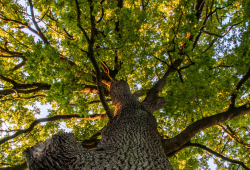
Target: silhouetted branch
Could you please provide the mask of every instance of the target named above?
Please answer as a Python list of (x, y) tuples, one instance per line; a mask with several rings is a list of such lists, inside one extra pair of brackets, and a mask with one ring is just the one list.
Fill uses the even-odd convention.
[(17, 165), (13, 167), (0, 168), (0, 170), (24, 170), (28, 167), (27, 166), (26, 162), (22, 163), (21, 165)]
[(47, 95), (35, 95), (33, 96), (27, 97), (23, 97), (9, 98), (4, 100), (0, 100), (0, 102), (12, 100), (25, 99), (30, 99), (38, 97), (44, 97)]
[(231, 129), (228, 125), (224, 125), (228, 128), (225, 128), (225, 127), (221, 125), (217, 125), (218, 127), (228, 135), (230, 139), (232, 139), (237, 142), (239, 143), (248, 150), (249, 153), (250, 151), (250, 145), (245, 143), (237, 136), (236, 132)]
[(0, 79), (8, 82), (15, 86), (17, 84), (19, 84), (17, 82), (13, 80), (8, 78), (3, 75), (0, 74)]
[(81, 31), (84, 35), (88, 42), (90, 42), (90, 40), (85, 30), (82, 28), (80, 18), (81, 12), (79, 6), (79, 4), (77, 0), (75, 0), (75, 2), (77, 10), (77, 25), (80, 29)]
[(15, 71), (19, 69), (23, 66), (24, 66), (27, 60), (28, 59), (23, 58), (22, 62), (21, 63), (16, 65), (13, 69), (13, 71)]
[(154, 109), (161, 107), (158, 105), (162, 105), (166, 103), (165, 102), (163, 98), (159, 98), (158, 95), (158, 94), (162, 89), (165, 86), (167, 78), (170, 74), (171, 73), (177, 71), (177, 67), (181, 65), (182, 59), (178, 59), (174, 61), (173, 64), (167, 71), (164, 75), (148, 92), (146, 97), (143, 101), (142, 103), (144, 107), (148, 110), (152, 112), (156, 110)]
[(230, 104), (229, 109), (231, 109), (235, 107), (235, 103), (237, 95), (236, 92), (237, 94), (237, 92), (243, 84), (243, 83), (247, 81), (250, 76), (250, 69), (249, 67), (248, 71), (243, 77), (236, 85), (236, 86), (232, 92), (231, 95)]
[(102, 119), (106, 118), (106, 115), (98, 114), (94, 114), (96, 115), (91, 115), (88, 117), (87, 118), (81, 117), (78, 115), (59, 115), (47, 118), (36, 119), (29, 127), (30, 128), (28, 128), (24, 130), (19, 130), (14, 134), (10, 136), (4, 138), (0, 140), (0, 145), (9, 140), (13, 139), (19, 135), (25, 133), (29, 132), (38, 124), (42, 122), (54, 121), (58, 120), (67, 119), (80, 118), (89, 119), (87, 120), (92, 119), (90, 120), (95, 119)]
[(250, 108), (247, 107), (247, 105), (245, 105), (232, 109), (227, 110), (229, 111), (222, 112), (215, 115), (210, 116), (199, 120), (186, 127), (186, 129), (184, 130), (178, 135), (170, 139), (164, 140), (163, 145), (164, 149), (166, 153), (167, 154), (174, 151), (178, 150), (180, 148), (185, 144), (200, 131), (209, 127), (220, 124), (244, 115), (250, 113)]
[(32, 20), (34, 24), (37, 31), (37, 35), (43, 40), (45, 44), (49, 44), (48, 40), (47, 39), (42, 32), (40, 28), (35, 20), (34, 12), (33, 7), (32, 0), (28, 0), (30, 7), (30, 11), (32, 16)]
[(247, 167), (243, 162), (232, 159), (229, 158), (222, 155), (221, 154), (214, 151), (203, 145), (196, 143), (188, 143), (183, 146), (185, 147), (191, 146), (195, 147), (198, 147), (207, 151), (216, 156), (221, 158), (226, 161), (228, 161), (232, 163), (234, 163), (240, 165), (247, 170), (250, 170), (250, 168)]

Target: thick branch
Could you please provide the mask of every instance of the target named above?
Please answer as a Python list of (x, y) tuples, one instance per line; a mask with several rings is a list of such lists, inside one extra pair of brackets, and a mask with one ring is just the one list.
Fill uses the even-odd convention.
[(191, 146), (195, 147), (198, 147), (203, 149), (218, 157), (222, 158), (223, 160), (228, 161), (232, 163), (234, 163), (242, 166), (244, 169), (249, 170), (250, 170), (250, 168), (247, 167), (243, 162), (232, 159), (229, 158), (222, 155), (221, 154), (214, 151), (203, 145), (196, 143), (188, 143), (183, 146), (185, 147)]
[(15, 86), (15, 85), (19, 84), (17, 82), (4, 76), (0, 74), (0, 79), (8, 82)]
[[(158, 107), (160, 103), (163, 104), (164, 104), (163, 100), (164, 100), (163, 98), (159, 98), (158, 95), (159, 93), (162, 89), (166, 83), (167, 78), (170, 74), (171, 73), (176, 71), (177, 70), (176, 68), (181, 65), (182, 60), (180, 59), (176, 59), (178, 60), (175, 60), (172, 66), (167, 71), (164, 75), (149, 91), (146, 97), (142, 103), (144, 107), (148, 110), (152, 112), (156, 110), (154, 109), (160, 108)], [(162, 108), (162, 105), (161, 106)]]
[(65, 119), (81, 118), (88, 119), (103, 119), (107, 117), (104, 115), (98, 114), (94, 114), (96, 115), (91, 115), (88, 117), (87, 118), (81, 117), (78, 115), (59, 115), (47, 118), (43, 118), (35, 120), (33, 123), (32, 122), (28, 129), (22, 130), (17, 131), (16, 133), (10, 136), (6, 137), (1, 140), (0, 141), (0, 145), (7, 141), (12, 139), (18, 136), (18, 135), (32, 131), (35, 126), (40, 123), (43, 122), (53, 121)]
[(250, 108), (249, 108), (245, 105), (232, 109), (229, 109), (229, 110), (218, 114), (207, 117), (197, 121), (190, 125), (183, 131), (178, 135), (170, 139), (164, 141), (163, 144), (164, 149), (166, 153), (166, 154), (174, 151), (179, 149), (180, 148), (185, 144), (200, 131), (212, 126), (217, 125), (221, 123), (225, 122), (250, 113)]
[[(14, 84), (14, 85), (13, 89), (0, 90), (0, 94), (0, 98), (2, 98), (1, 96), (4, 96), (14, 93), (20, 94), (19, 93), (27, 94), (40, 91), (41, 90), (49, 90), (51, 86), (47, 84), (39, 83), (34, 83), (32, 84)], [(19, 90), (21, 89), (28, 89), (30, 90)], [(29, 89), (31, 88), (35, 88), (33, 89)]]
[(15, 167), (12, 167), (0, 168), (0, 170), (25, 170), (27, 167), (27, 165), (25, 161), (23, 164), (14, 166)]
[(204, 6), (205, 2), (205, 0), (197, 0), (196, 9), (194, 10), (198, 11), (196, 13), (196, 19), (199, 20)]

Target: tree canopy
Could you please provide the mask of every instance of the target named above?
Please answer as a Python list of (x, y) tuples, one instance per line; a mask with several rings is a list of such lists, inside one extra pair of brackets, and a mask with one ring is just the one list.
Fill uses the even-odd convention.
[[(53, 135), (63, 132), (62, 121), (74, 133), (76, 140), (87, 148), (93, 148), (100, 139), (102, 129), (113, 116), (113, 106), (111, 101), (109, 85), (113, 78), (127, 81), (133, 94), (137, 96), (139, 101), (147, 101), (146, 97), (157, 83), (165, 81), (163, 85), (156, 93), (165, 100), (159, 107), (154, 109), (159, 131), (164, 141), (168, 144), (177, 140), (184, 141), (180, 146), (165, 147), (166, 153), (174, 169), (209, 169), (208, 161), (211, 157), (219, 169), (234, 169), (238, 167), (249, 169), (250, 165), (250, 110), (249, 106), (250, 68), (249, 38), (250, 32), (250, 1), (238, 0), (134, 0), (30, 0), (26, 1), (10, 0), (0, 0), (0, 117), (1, 145), (0, 166), (4, 170), (8, 167), (25, 168), (25, 159), (22, 153), (25, 149), (48, 139)], [(51, 108), (46, 118), (36, 119), (40, 112), (38, 105), (50, 104)]]

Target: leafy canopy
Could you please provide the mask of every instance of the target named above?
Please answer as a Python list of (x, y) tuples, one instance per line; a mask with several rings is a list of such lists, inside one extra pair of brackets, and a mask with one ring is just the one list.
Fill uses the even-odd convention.
[[(112, 70), (120, 69), (115, 78), (126, 80), (129, 84), (132, 92), (138, 91), (144, 94), (138, 100), (143, 100), (147, 92), (164, 74), (176, 59), (182, 59), (182, 66), (168, 77), (167, 84), (160, 94), (167, 102), (162, 109), (155, 112), (160, 133), (165, 139), (176, 136), (189, 125), (198, 120), (227, 110), (232, 102), (235, 95), (235, 107), (244, 105), (249, 103), (249, 92), (250, 80), (245, 81), (237, 90), (237, 84), (248, 71), (250, 66), (249, 47), (249, 35), (250, 1), (236, 0), (164, 0), (143, 0), (139, 1), (129, 0), (120, 1), (106, 0), (59, 0), (55, 1), (37, 0), (29, 1), (0, 0), (0, 7), (0, 118), (2, 139), (15, 133), (22, 129), (27, 129), (41, 112), (38, 104), (51, 104), (47, 117), (52, 117), (58, 115), (78, 115), (85, 118), (97, 114), (105, 114), (97, 92), (96, 83), (93, 79), (95, 69), (87, 54), (91, 48), (99, 67), (108, 67)], [(106, 125), (108, 119), (71, 119), (52, 121), (42, 124), (37, 124), (30, 132), (19, 134), (13, 139), (6, 141), (1, 145), (0, 166), (14, 166), (25, 161), (21, 153), (24, 149), (49, 138), (54, 134), (63, 131), (62, 122), (73, 131), (78, 141), (82, 141), (88, 139)], [(250, 166), (249, 142), (250, 138), (250, 115), (245, 115), (220, 125), (208, 128), (195, 135), (190, 141), (205, 145), (211, 149), (232, 159), (239, 160)], [(188, 147), (169, 159), (175, 169), (187, 169), (208, 168), (208, 159), (214, 158), (214, 162), (222, 169), (234, 169), (239, 165), (231, 163), (225, 163), (223, 159), (217, 158), (200, 148)], [(108, 95), (105, 97), (112, 110), (112, 104)]]

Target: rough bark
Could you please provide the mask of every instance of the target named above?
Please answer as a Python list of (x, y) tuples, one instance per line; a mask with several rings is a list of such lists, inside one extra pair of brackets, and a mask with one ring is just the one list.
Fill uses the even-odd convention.
[(86, 150), (80, 144), (75, 141), (73, 134), (69, 133), (65, 133), (53, 136), (53, 138), (27, 149), (24, 153), (26, 157), (29, 169), (32, 170), (58, 169), (63, 170), (78, 170), (76, 169), (86, 170), (97, 169), (95, 170), (108, 169), (119, 169), (123, 170), (140, 169), (170, 170), (172, 167), (168, 161), (163, 149), (160, 136), (157, 130), (157, 123), (151, 112), (146, 110), (145, 108), (130, 92), (128, 84), (124, 81), (116, 81), (111, 84), (111, 96), (113, 104), (115, 107), (115, 116), (108, 124), (102, 133), (102, 139), (98, 144), (96, 150)]

